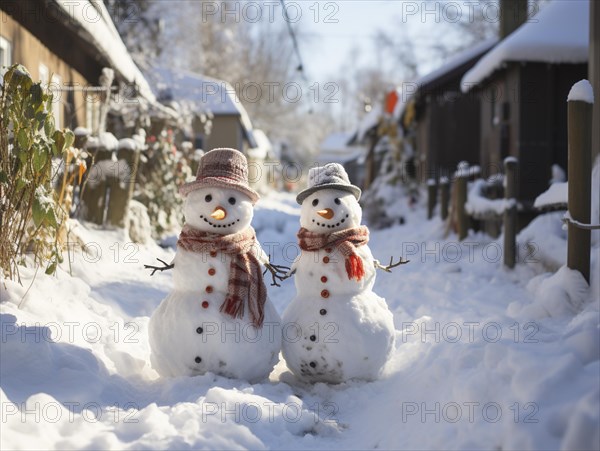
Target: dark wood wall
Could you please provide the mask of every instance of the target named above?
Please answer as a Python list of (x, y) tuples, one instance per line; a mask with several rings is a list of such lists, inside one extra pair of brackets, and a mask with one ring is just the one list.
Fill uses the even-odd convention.
[(429, 140), (427, 152), (428, 158), (428, 167), (441, 175), (450, 175), (455, 171), (459, 162), (467, 161), (471, 164), (479, 163), (480, 119), (480, 108), (478, 99), (472, 95), (463, 95), (459, 91), (449, 90), (437, 96), (432, 97), (426, 114), (430, 116), (428, 121), (429, 129)]
[(554, 65), (543, 63), (512, 63), (484, 84), (479, 91), (481, 102), (481, 159), (484, 175), (502, 171), (502, 164), (505, 157), (510, 155), (518, 158), (520, 163), (518, 195), (526, 207), (530, 207), (537, 196), (547, 189), (552, 173), (552, 165), (557, 164), (567, 171), (567, 96), (572, 84), (586, 77), (587, 64), (562, 64)]
[(479, 99), (475, 94), (462, 94), (459, 87), (460, 79), (465, 72), (461, 71), (444, 83), (433, 88), (423, 87), (417, 105), (417, 128), (416, 133), (417, 143), (417, 151), (420, 157), (419, 174), (421, 181), (442, 176), (449, 176), (455, 172), (458, 162), (467, 161), (472, 164), (479, 164), (480, 128), (480, 110)]
[(508, 155), (518, 155), (518, 139), (520, 128), (520, 115), (519, 100), (521, 95), (520, 90), (519, 66), (510, 66), (496, 74), (479, 90), (478, 94), (480, 101), (481, 120), (480, 145), (479, 150), (482, 169), (482, 176), (486, 177), (503, 172), (503, 161)]

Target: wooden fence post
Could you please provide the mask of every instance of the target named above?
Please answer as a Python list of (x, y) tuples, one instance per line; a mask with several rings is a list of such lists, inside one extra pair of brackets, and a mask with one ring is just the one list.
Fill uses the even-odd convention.
[(440, 208), (441, 218), (444, 222), (448, 216), (448, 209), (450, 196), (449, 181), (447, 177), (440, 177)]
[(459, 165), (455, 180), (456, 200), (456, 215), (459, 241), (463, 240), (467, 237), (468, 233), (469, 219), (464, 205), (467, 203), (467, 183), (469, 175), (468, 166), (469, 165), (464, 162)]
[(119, 148), (117, 154), (116, 171), (113, 171), (107, 182), (110, 190), (107, 213), (107, 222), (111, 225), (118, 227), (124, 227), (128, 207), (130, 199), (132, 198), (140, 152), (138, 148), (133, 148), (124, 145)]
[[(586, 224), (590, 224), (591, 192), (591, 149), (593, 98), (593, 89), (587, 80), (582, 80), (574, 85), (568, 97), (568, 213), (573, 220)], [(589, 284), (590, 280), (590, 231), (579, 227), (569, 221), (568, 226), (568, 243), (567, 266), (580, 272)]]
[(516, 259), (516, 240), (517, 214), (516, 187), (517, 189), (518, 160), (513, 157), (508, 157), (504, 160), (505, 176), (505, 205), (503, 217), (504, 229), (504, 265), (511, 269), (515, 267)]
[(112, 159), (113, 151), (102, 147), (98, 147), (94, 154), (94, 162), (87, 175), (85, 186), (82, 196), (83, 207), (82, 212), (83, 219), (102, 226), (104, 222), (104, 215), (106, 204), (106, 191), (107, 169), (110, 166), (109, 161)]
[(437, 201), (437, 183), (435, 179), (430, 179), (427, 181), (428, 199), (428, 220), (432, 219), (434, 211)]

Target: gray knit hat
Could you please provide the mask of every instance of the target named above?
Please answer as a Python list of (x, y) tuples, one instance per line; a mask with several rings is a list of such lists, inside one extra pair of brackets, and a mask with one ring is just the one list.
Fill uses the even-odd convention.
[(329, 163), (323, 166), (310, 169), (308, 175), (308, 187), (297, 195), (296, 201), (300, 204), (311, 194), (319, 190), (326, 189), (336, 189), (350, 192), (359, 200), (361, 195), (361, 191), (358, 187), (351, 184), (348, 176), (343, 166), (337, 163)]
[(227, 188), (236, 190), (248, 196), (254, 205), (261, 196), (249, 186), (248, 179), (248, 166), (246, 157), (237, 150), (229, 148), (216, 148), (206, 153), (201, 157), (195, 181), (184, 184), (179, 188), (179, 192), (182, 196), (186, 196), (191, 192), (195, 190), (207, 187)]

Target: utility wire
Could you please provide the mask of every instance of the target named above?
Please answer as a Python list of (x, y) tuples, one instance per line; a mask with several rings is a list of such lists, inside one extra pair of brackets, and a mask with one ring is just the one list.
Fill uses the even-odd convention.
[(308, 80), (304, 71), (304, 66), (302, 58), (300, 52), (296, 35), (288, 15), (285, 3), (285, 0), (280, 0), (282, 6), (284, 18), (285, 22), (286, 20), (287, 27), (293, 43), (293, 47), (299, 62), (298, 68), (297, 69), (300, 73), (303, 80), (308, 84)]

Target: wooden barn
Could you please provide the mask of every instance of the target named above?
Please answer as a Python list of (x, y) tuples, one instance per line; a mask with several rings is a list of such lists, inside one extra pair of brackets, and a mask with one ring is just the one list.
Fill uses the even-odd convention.
[(573, 84), (588, 76), (589, 18), (589, 2), (585, 0), (573, 1), (554, 1), (545, 6), (533, 19), (526, 22), (487, 53), (463, 78), (461, 83), (463, 91), (481, 99), (479, 157), (483, 170), (489, 175), (503, 172), (503, 159), (508, 156), (518, 157), (520, 166), (517, 196), (521, 203), (523, 216), (527, 217), (532, 208), (534, 199), (547, 189), (552, 176), (552, 166), (556, 164), (567, 171), (567, 95)]
[[(147, 110), (156, 106), (154, 96), (146, 80), (133, 61), (118, 33), (103, 2), (85, 0), (77, 2), (22, 0), (3, 0), (0, 4), (0, 65), (5, 69), (16, 62), (24, 65), (35, 79), (47, 83), (54, 94), (53, 111), (57, 127), (85, 127), (95, 134), (99, 131), (103, 94), (100, 81), (103, 76), (105, 83), (110, 83), (112, 92), (120, 100), (113, 105), (122, 106), (120, 117), (136, 119), (141, 108)], [(114, 70), (114, 79), (106, 77), (105, 67)]]
[(439, 69), (422, 77), (413, 83), (405, 83), (401, 94), (404, 101), (399, 112), (401, 125), (403, 129), (405, 139), (415, 151), (415, 161), (418, 180), (423, 181), (450, 175), (455, 171), (458, 163), (464, 161), (475, 163), (479, 162), (480, 146), (480, 100), (475, 96), (461, 93), (460, 82), (465, 73), (474, 66), (484, 53), (488, 51), (498, 40), (493, 38), (481, 43), (454, 56)]

